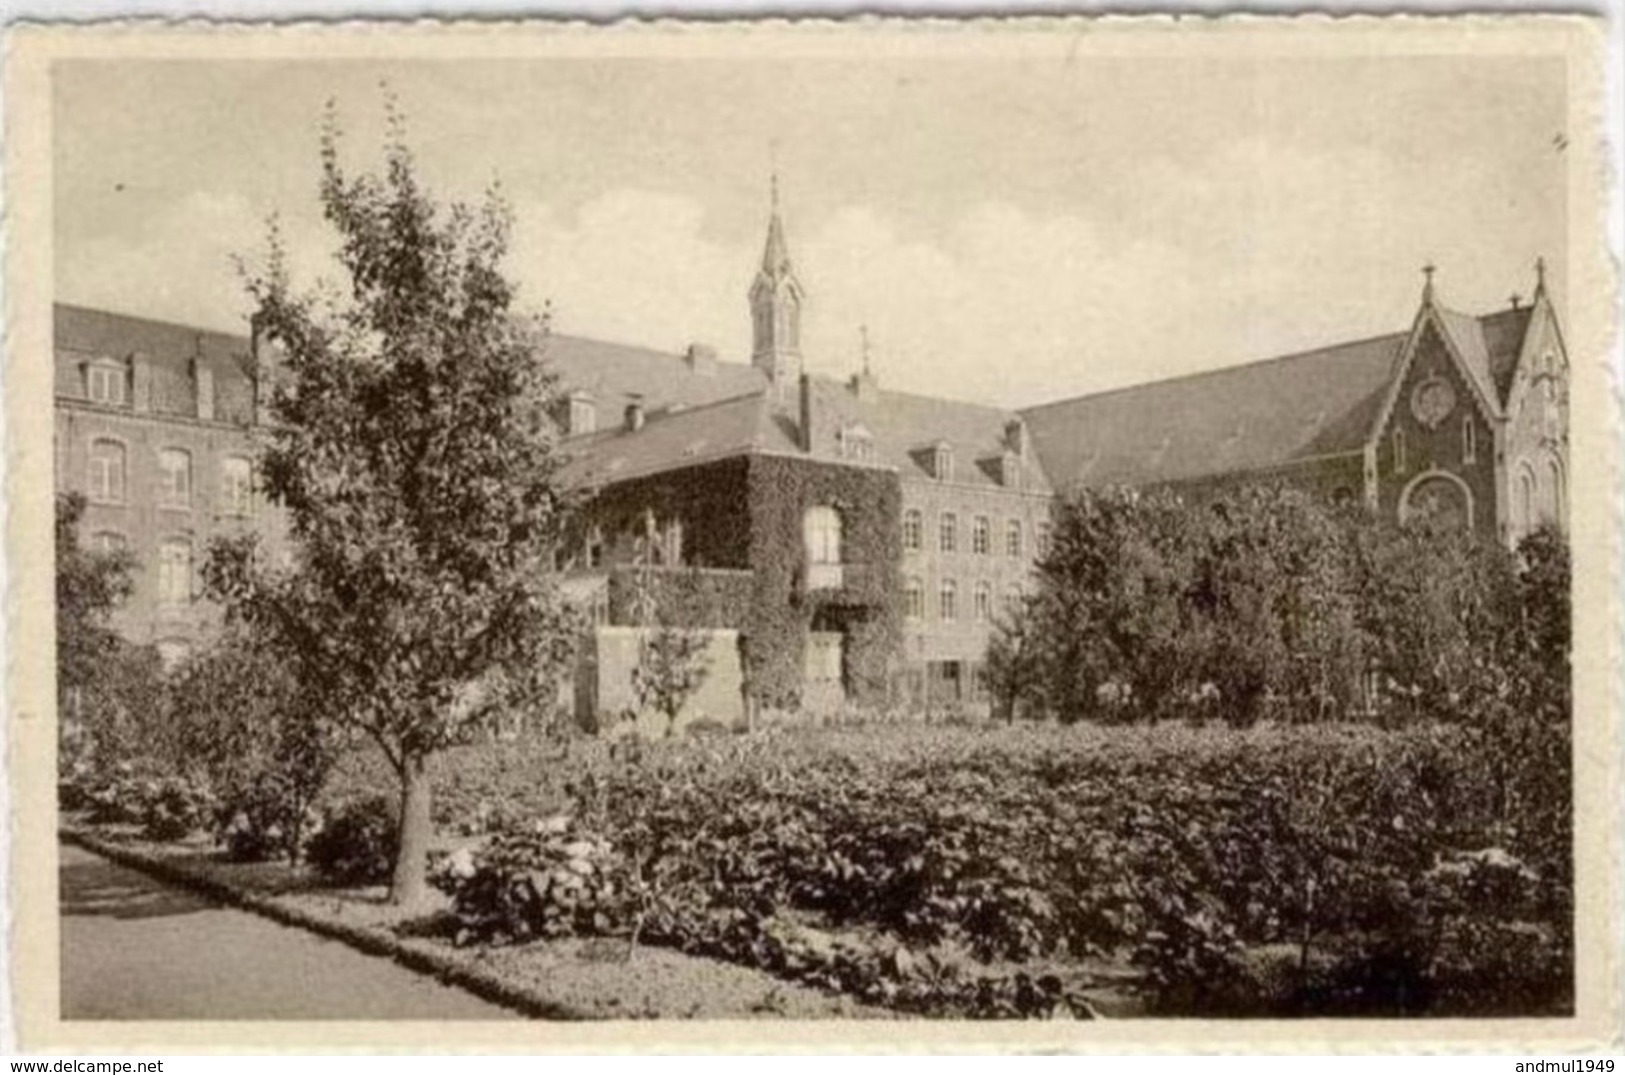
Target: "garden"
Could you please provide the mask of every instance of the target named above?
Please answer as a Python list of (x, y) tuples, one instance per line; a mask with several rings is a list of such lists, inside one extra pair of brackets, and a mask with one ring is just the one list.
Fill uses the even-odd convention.
[(993, 718), (854, 711), (668, 734), (697, 673), (680, 638), (654, 648), (639, 690), (667, 736), (588, 737), (560, 712), (556, 691), (584, 625), (549, 570), (576, 501), (557, 481), (562, 454), (547, 422), (558, 388), (536, 356), (546, 342), (512, 317), (500, 265), (510, 219), (501, 203), (443, 213), (417, 185), (409, 151), (392, 140), (383, 179), (345, 174), (332, 128), (323, 137), (323, 199), (356, 293), (340, 312), (291, 289), (275, 233), (269, 269), (249, 282), (257, 319), (284, 359), (258, 475), (288, 517), (294, 556), (274, 565), (250, 536), (214, 542), (203, 570), (206, 594), (223, 615), (213, 643), (171, 670), (109, 626), (132, 581), (129, 556), (81, 547), (82, 499), (58, 499), (59, 786), (64, 836), (177, 881), (420, 966), (539, 1016), (1061, 1018), (1160, 1016), (1542, 1016), (1573, 1010), (1573, 901), (1569, 566), (1562, 534), (1541, 530), (1514, 549), (1419, 518), (1400, 528), (1301, 489), (1249, 487), (1203, 496), (1109, 488), (1061, 497), (1029, 595), (996, 626), (986, 659)]
[[(1243, 731), (1169, 723), (1153, 726), (890, 726), (784, 730), (636, 744), (578, 743), (562, 763), (555, 744), (491, 742), (454, 749), (441, 760), (432, 880), (444, 902), (423, 915), (393, 913), (375, 886), (388, 877), (396, 802), (387, 767), (361, 749), (343, 757), (310, 817), (303, 867), (284, 866), (278, 886), (368, 909), (387, 927), (449, 947), (557, 963), (585, 950), (630, 976), (671, 950), (747, 967), (792, 984), (902, 1015), (979, 1018), (1111, 1015), (1420, 1015), (1559, 1014), (1571, 1003), (1572, 911), (1566, 813), (1539, 779), (1497, 788), (1482, 736), (1462, 727), (1262, 726)], [(246, 850), (195, 784), (133, 779), (63, 801), (85, 822), (148, 841), (181, 841), (225, 872)], [(1499, 799), (1511, 795), (1523, 808), (1508, 825)], [(221, 840), (211, 852), (196, 834), (213, 828)]]

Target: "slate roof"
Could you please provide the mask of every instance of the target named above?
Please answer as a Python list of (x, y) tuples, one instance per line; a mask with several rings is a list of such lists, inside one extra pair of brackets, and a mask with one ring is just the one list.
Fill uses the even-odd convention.
[[(600, 413), (600, 431), (566, 440), (565, 449), (572, 457), (562, 476), (571, 484), (617, 481), (752, 450), (802, 454), (799, 395), (792, 389), (781, 403), (770, 396), (764, 379), (755, 369), (719, 362), (716, 378), (744, 381), (740, 369), (753, 373), (758, 387), (745, 394), (692, 406), (680, 401), (697, 393), (681, 379), (702, 377), (688, 371), (680, 356), (666, 356), (667, 367), (645, 386), (646, 420), (641, 430), (626, 430), (622, 412)], [(902, 478), (930, 479), (928, 452), (937, 442), (953, 450), (955, 484), (1003, 488), (995, 462), (1003, 451), (1006, 423), (1018, 417), (1013, 411), (880, 389), (861, 399), (850, 384), (817, 375), (810, 378), (816, 449), (811, 458), (839, 462), (855, 461), (837, 454), (837, 432), (863, 431), (869, 437), (873, 453), (862, 463), (896, 468)], [(1050, 488), (1038, 461), (1030, 452), (1021, 483), (1024, 490), (1044, 492)], [(594, 393), (621, 399), (632, 397), (601, 368)]]
[[(931, 479), (930, 451), (937, 443), (947, 444), (953, 455), (953, 483), (1003, 489), (997, 464), (1006, 445), (1006, 425), (1019, 417), (1015, 411), (935, 397), (883, 390), (876, 391), (870, 399), (860, 399), (848, 384), (817, 376), (812, 379), (816, 444), (833, 446), (837, 428), (861, 427), (869, 433), (874, 447), (873, 462), (896, 468), (904, 479)], [(1030, 450), (1022, 472), (1022, 490), (1049, 492), (1049, 482), (1036, 456)]]
[(794, 431), (781, 428), (765, 394), (760, 391), (695, 407), (663, 412), (647, 419), (641, 430), (627, 430), (618, 418), (610, 428), (566, 440), (565, 449), (570, 458), (561, 472), (561, 480), (572, 486), (610, 483), (761, 449), (794, 450)]
[(247, 367), (251, 344), (247, 337), (58, 302), (53, 308), (56, 395), (83, 399), (84, 384), (78, 364), (81, 357), (102, 357), (125, 361), (138, 352), (148, 361), (151, 378), (151, 407), (159, 414), (191, 415), (196, 413), (195, 387), (191, 363), (200, 358), (214, 374), (217, 417), (235, 421), (248, 421), (252, 411), (252, 390)]
[(1490, 375), (1495, 385), (1499, 405), (1505, 407), (1509, 398), (1517, 360), (1522, 348), (1533, 311), (1532, 304), (1503, 310), (1478, 319), (1484, 338), (1489, 360)]
[(249, 355), (250, 343), (246, 337), (201, 329), (184, 325), (57, 302), (54, 306), (54, 341), (56, 349), (122, 359), (141, 352), (154, 365), (189, 370), (192, 359), (200, 355), (213, 364), (217, 376), (232, 375), (247, 378), (242, 363)]
[(1439, 317), (1473, 379), (1496, 411), (1500, 409), (1501, 401), (1491, 373), (1491, 361), (1485, 334), (1478, 318), (1436, 305)]
[(765, 376), (753, 366), (717, 361), (710, 362), (711, 372), (697, 372), (683, 355), (578, 337), (555, 334), (548, 337), (544, 352), (546, 361), (559, 375), (564, 389), (586, 391), (596, 404), (600, 427), (622, 423), (626, 405), (638, 398), (651, 416), (674, 405), (690, 407), (702, 406), (762, 390), (767, 384)]
[[(1363, 449), (1380, 411), (1408, 334), (1396, 333), (1311, 351), (1037, 406), (1024, 410), (1039, 460), (1058, 490), (1091, 485), (1179, 482), (1233, 472), (1268, 469)], [(1442, 325), (1473, 377), (1497, 410), (1504, 405), (1531, 311), (1528, 306), (1476, 317), (1435, 305)]]

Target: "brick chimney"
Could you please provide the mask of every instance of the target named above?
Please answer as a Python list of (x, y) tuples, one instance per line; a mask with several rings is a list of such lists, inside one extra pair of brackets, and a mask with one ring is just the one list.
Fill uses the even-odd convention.
[(131, 400), (132, 410), (138, 413), (150, 412), (152, 408), (152, 391), (153, 373), (150, 358), (144, 352), (135, 352), (130, 355), (131, 379)]
[(718, 359), (716, 349), (710, 345), (701, 343), (691, 343), (686, 350), (684, 358), (685, 363), (692, 374), (700, 376), (715, 376)]
[(1019, 418), (1013, 418), (1005, 424), (1005, 448), (1023, 462), (1027, 459), (1029, 449), (1027, 429), (1023, 420)]
[(260, 328), (257, 317), (250, 317), (249, 368), (251, 372), (252, 412), (252, 422), (256, 425), (268, 425), (271, 419), (270, 406), (273, 394), (275, 350)]
[(817, 415), (811, 379), (805, 372), (799, 376), (799, 426), (803, 450), (809, 454), (814, 454), (819, 446), (815, 422)]
[(192, 360), (192, 366), (196, 408), (196, 417), (202, 420), (210, 421), (214, 420), (216, 399), (214, 373), (203, 357), (199, 355)]

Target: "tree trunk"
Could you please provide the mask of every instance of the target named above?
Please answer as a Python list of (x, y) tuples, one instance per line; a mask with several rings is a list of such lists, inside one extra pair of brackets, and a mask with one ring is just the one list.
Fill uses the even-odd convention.
[(389, 900), (398, 906), (410, 908), (422, 906), (427, 901), (428, 891), (426, 872), (428, 847), (432, 835), (431, 804), (432, 787), (428, 766), (428, 758), (420, 754), (403, 757), (400, 769), (401, 797), (398, 846)]

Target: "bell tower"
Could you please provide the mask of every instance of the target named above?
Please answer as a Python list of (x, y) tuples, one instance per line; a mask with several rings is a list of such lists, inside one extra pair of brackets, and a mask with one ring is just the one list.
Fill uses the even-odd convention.
[(748, 294), (753, 323), (752, 364), (765, 373), (777, 397), (782, 401), (797, 387), (802, 368), (800, 345), (801, 314), (805, 293), (792, 268), (780, 212), (777, 173), (772, 177), (770, 218), (762, 262)]

